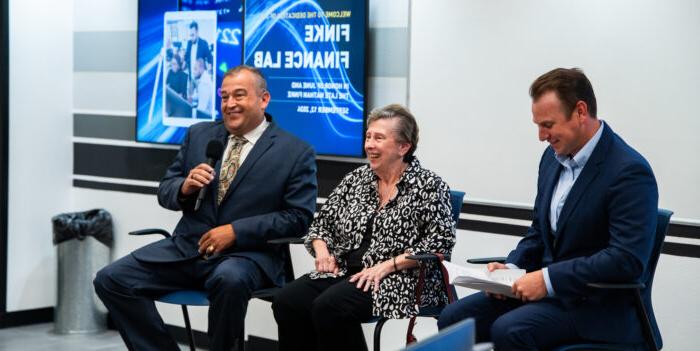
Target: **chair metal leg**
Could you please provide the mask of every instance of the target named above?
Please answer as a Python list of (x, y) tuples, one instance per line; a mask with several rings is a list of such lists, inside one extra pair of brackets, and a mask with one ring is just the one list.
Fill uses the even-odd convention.
[(637, 311), (641, 326), (642, 330), (647, 346), (650, 351), (656, 351), (658, 350), (653, 334), (651, 327), (651, 324), (647, 315), (646, 310), (643, 304), (640, 291), (638, 288), (633, 291)]
[(374, 331), (374, 345), (373, 350), (376, 351), (380, 351), (380, 345), (381, 333), (383, 326), (388, 319), (383, 317), (377, 321)]
[(191, 326), (188, 312), (187, 307), (186, 305), (181, 305), (187, 333), (188, 338), (191, 351), (196, 351), (195, 346), (193, 332)]

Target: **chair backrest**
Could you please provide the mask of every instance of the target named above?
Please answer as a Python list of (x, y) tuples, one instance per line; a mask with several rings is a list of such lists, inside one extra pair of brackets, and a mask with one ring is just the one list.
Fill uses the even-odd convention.
[(452, 210), (452, 215), (455, 222), (459, 222), (459, 217), (463, 203), (464, 195), (465, 197), (465, 192), (452, 190), (450, 192), (450, 199)]
[(474, 319), (470, 318), (460, 322), (445, 329), (436, 334), (417, 343), (408, 346), (405, 351), (428, 351), (439, 350), (462, 351), (472, 351), (475, 340), (475, 324)]
[(658, 211), (657, 224), (652, 255), (648, 264), (648, 269), (649, 275), (644, 283), (646, 284), (645, 295), (650, 295), (652, 283), (653, 283), (654, 275), (665, 237), (670, 221), (671, 216), (674, 215), (672, 211), (660, 208)]
[[(464, 197), (466, 192), (451, 190), (450, 193), (450, 199), (452, 210), (452, 215), (456, 225), (458, 224)], [(446, 288), (450, 290), (452, 298), (457, 299), (457, 293), (456, 289), (454, 285), (448, 285)], [(452, 301), (448, 301), (451, 303)], [(449, 258), (446, 259), (449, 260)]]
[[(651, 322), (645, 314), (651, 312), (652, 305), (643, 306), (642, 295), (645, 301), (651, 301), (651, 291), (654, 275), (665, 237), (673, 212), (665, 209), (659, 208), (657, 215), (657, 224), (655, 234), (653, 249), (648, 264), (647, 275), (641, 283), (646, 284), (640, 293), (638, 290), (634, 295), (637, 302), (637, 308), (642, 327), (642, 331), (645, 337), (648, 348), (654, 350), (658, 349), (658, 341), (654, 335), (652, 329)], [(557, 347), (552, 351), (594, 350), (592, 349), (608, 350), (612, 350), (614, 346), (618, 346), (622, 348), (627, 349), (624, 345), (594, 344), (586, 344), (580, 344), (568, 345)]]

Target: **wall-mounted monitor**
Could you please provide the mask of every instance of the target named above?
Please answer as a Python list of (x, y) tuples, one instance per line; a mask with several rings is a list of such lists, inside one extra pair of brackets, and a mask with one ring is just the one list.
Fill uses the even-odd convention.
[(138, 32), (136, 141), (158, 143), (179, 144), (183, 141), (187, 127), (195, 123), (219, 119), (220, 102), (215, 93), (226, 71), (242, 62), (242, 29), (243, 11), (242, 0), (169, 0), (147, 1), (138, 1)]
[(247, 0), (245, 8), (245, 38), (244, 63), (260, 68), (266, 76), (272, 99), (267, 110), (282, 127), (312, 144), (318, 154), (359, 157), (363, 155), (364, 124), (366, 100), (366, 63), (367, 1), (312, 0), (306, 1), (284, 0)]

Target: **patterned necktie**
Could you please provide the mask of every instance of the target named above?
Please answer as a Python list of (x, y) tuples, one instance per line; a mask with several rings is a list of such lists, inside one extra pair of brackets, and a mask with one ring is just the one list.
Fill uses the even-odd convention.
[(229, 147), (229, 151), (227, 157), (223, 162), (220, 171), (219, 184), (217, 198), (217, 205), (220, 205), (229, 187), (235, 176), (240, 165), (240, 158), (244, 144), (248, 142), (245, 138), (233, 135), (230, 135), (228, 143)]

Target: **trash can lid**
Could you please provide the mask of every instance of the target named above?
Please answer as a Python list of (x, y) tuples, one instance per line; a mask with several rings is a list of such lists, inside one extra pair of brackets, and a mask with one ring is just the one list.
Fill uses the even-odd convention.
[(112, 218), (109, 212), (103, 209), (94, 209), (89, 211), (66, 213), (57, 215), (52, 218), (53, 228), (53, 242), (55, 245), (68, 240), (74, 239), (83, 240), (87, 235), (92, 236), (110, 248), (113, 243), (113, 233)]

